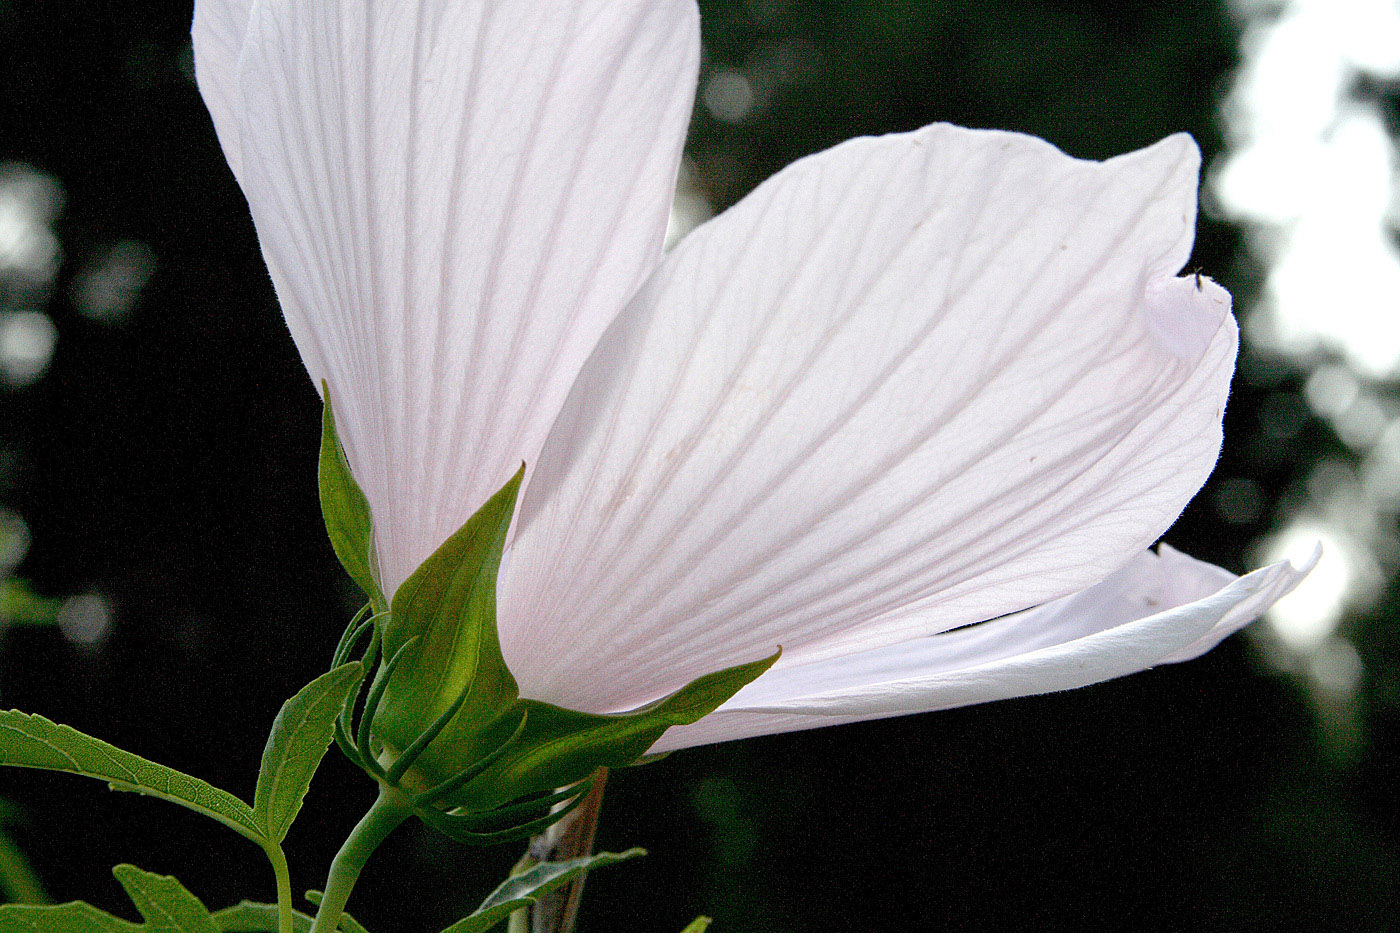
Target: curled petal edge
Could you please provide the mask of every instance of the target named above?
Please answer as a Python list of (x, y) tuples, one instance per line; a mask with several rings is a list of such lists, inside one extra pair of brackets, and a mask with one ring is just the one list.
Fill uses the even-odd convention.
[[(760, 678), (699, 724), (671, 729), (650, 751), (660, 753), (696, 745), (958, 707), (997, 700), (1074, 689), (1144, 670), (1156, 665), (1193, 659), (1259, 616), (1290, 591), (1312, 570), (1321, 554), (1321, 547), (1300, 567), (1283, 560), (1233, 580), (1211, 594), (1078, 637), (993, 660), (952, 669), (945, 667), (923, 674), (911, 669), (907, 675), (834, 687), (805, 696), (794, 694), (781, 700), (774, 696), (775, 679)], [(1093, 592), (1093, 588), (1018, 615), (1023, 626)], [(1163, 546), (1160, 556), (1174, 560), (1185, 556)], [(792, 668), (784, 673), (794, 688), (801, 674)], [(1003, 625), (1014, 621), (1010, 616), (984, 625)], [(1229, 576), (1216, 568), (1211, 568), (1223, 578)]]

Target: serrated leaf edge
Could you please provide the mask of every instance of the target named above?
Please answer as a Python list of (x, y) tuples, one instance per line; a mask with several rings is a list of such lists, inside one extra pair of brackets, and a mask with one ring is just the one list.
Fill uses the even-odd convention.
[[(158, 911), (170, 929), (179, 933), (219, 933), (211, 914), (199, 898), (189, 891), (173, 876), (149, 872), (127, 862), (113, 867), (113, 873), (146, 922), (141, 927), (149, 928), (143, 933), (153, 933), (161, 929), (152, 915), (152, 911)], [(170, 910), (167, 901), (162, 901), (159, 897), (173, 895), (186, 902), (184, 906), (195, 910), (205, 922), (193, 928)], [(153, 890), (160, 896), (153, 896)]]
[[(645, 855), (646, 849), (635, 847), (620, 853), (605, 852), (560, 862), (544, 862), (506, 880), (488, 895), (473, 913), (444, 929), (441, 933), (482, 933), (508, 915), (536, 903), (540, 895), (571, 880), (579, 874), (597, 868), (605, 867)], [(531, 874), (544, 869), (557, 869), (549, 877), (521, 894), (506, 896), (502, 892)], [(491, 902), (496, 897), (508, 897), (496, 903)]]
[[(245, 900), (231, 906), (214, 912), (210, 915), (220, 933), (278, 933), (279, 905)], [(295, 910), (291, 913), (293, 917), (293, 933), (308, 933), (314, 920), (311, 916)], [(262, 922), (255, 925), (237, 924), (237, 920), (250, 915)]]
[[(105, 781), (110, 789), (149, 796), (175, 803), (218, 821), (261, 846), (266, 846), (267, 840), (251, 808), (238, 797), (201, 779), (122, 749), (66, 725), (54, 722), (42, 716), (12, 709), (0, 712), (0, 733), (15, 732), (25, 739), (46, 746), (61, 758), (71, 763), (72, 767), (61, 768), (17, 762), (2, 762), (0, 766), (21, 767), (64, 772)], [(36, 735), (15, 726), (9, 717), (18, 717), (26, 724), (38, 723), (63, 735), (91, 744), (92, 750), (111, 761), (113, 769), (130, 773), (131, 769), (111, 755), (111, 751), (127, 755), (167, 777), (175, 776), (192, 782), (196, 790), (206, 791), (215, 799), (227, 805), (236, 815), (224, 814), (206, 805), (150, 784), (85, 769), (65, 750), (57, 746), (45, 736)]]
[[(252, 813), (270, 840), (280, 843), (293, 823), (316, 771), (333, 738), (334, 722), (344, 703), (346, 694), (357, 686), (363, 676), (363, 664), (354, 660), (317, 677), (284, 703), (275, 719), (266, 744), (257, 782)], [(279, 751), (290, 752), (297, 750), (294, 739), (311, 721), (326, 698), (334, 699), (325, 717), (324, 738), (314, 764), (309, 768), (299, 789), (292, 792), (294, 799), (289, 801), (281, 783), (287, 774), (287, 766), (295, 759), (284, 753), (279, 761), (270, 767), (269, 759)], [(290, 727), (283, 718), (291, 712), (302, 717)]]

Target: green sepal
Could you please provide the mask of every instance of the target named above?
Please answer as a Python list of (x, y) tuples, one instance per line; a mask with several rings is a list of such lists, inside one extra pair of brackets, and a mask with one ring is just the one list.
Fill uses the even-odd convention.
[[(337, 926), (344, 933), (368, 933), (365, 927), (347, 913), (342, 910)], [(315, 906), (320, 906), (323, 893), (314, 889), (306, 892), (305, 898)]]
[[(214, 912), (212, 917), (220, 933), (279, 933), (279, 907), (275, 904), (244, 901), (236, 905)], [(309, 933), (314, 919), (302, 912), (292, 911), (292, 933)]]
[(706, 933), (712, 922), (712, 918), (705, 916), (699, 916), (680, 932), (683, 933)]
[(377, 568), (371, 512), (367, 499), (351, 472), (336, 430), (336, 423), (328, 384), (323, 379), (323, 406), (322, 429), (318, 468), (318, 481), (321, 507), (325, 524), (334, 552), (347, 573), (364, 592), (377, 612), (388, 606), (377, 579)]
[(608, 715), (582, 713), (534, 700), (516, 701), (529, 712), (523, 735), (498, 762), (447, 802), (468, 809), (491, 808), (520, 795), (580, 781), (598, 767), (621, 768), (635, 763), (670, 727), (691, 724), (707, 715), (771, 667), (781, 653), (776, 651), (772, 656), (702, 676), (671, 695), (645, 707), (627, 713)]
[(633, 848), (621, 853), (599, 853), (591, 856), (555, 862), (543, 862), (510, 878), (495, 889), (473, 913), (445, 929), (442, 933), (483, 933), (518, 910), (532, 906), (540, 896), (569, 882), (588, 870), (614, 864), (645, 855), (645, 849)]
[(460, 760), (459, 751), (485, 730), (503, 733), (494, 744), (504, 740), (519, 722), (519, 713), (506, 716), (519, 691), (502, 655), (496, 627), (496, 582), (501, 556), (525, 468), (520, 470), (401, 584), (394, 595), (383, 638), (383, 656), (392, 657), (414, 637), (419, 639), (390, 683), (379, 706), (373, 729), (375, 736), (399, 751), (406, 749), (445, 712), (459, 704), (458, 710), (417, 761), (425, 773), (440, 774), (443, 780), (473, 762)]
[(0, 933), (220, 933), (220, 927), (202, 903), (173, 877), (146, 872), (132, 865), (124, 864), (114, 867), (113, 872), (144, 919), (140, 924), (124, 920), (83, 902), (73, 902), (52, 906), (6, 905), (0, 908)]
[[(457, 810), (449, 814), (429, 806), (416, 806), (414, 812), (425, 824), (457, 842), (467, 845), (480, 846), (491, 845), (528, 838), (544, 831), (565, 817), (580, 805), (590, 789), (590, 785), (586, 782), (560, 792), (568, 801), (564, 806), (551, 810), (546, 806), (537, 811), (538, 815), (532, 819), (522, 816), (514, 823), (505, 825), (495, 819), (497, 815), (517, 807), (530, 808), (540, 804), (540, 800), (531, 800), (514, 806), (491, 810), (472, 812)], [(497, 825), (494, 829), (482, 827), (483, 823)]]
[(306, 791), (332, 740), (335, 720), (351, 692), (357, 688), (363, 675), (363, 665), (357, 661), (340, 666), (318, 677), (285, 703), (274, 721), (265, 748), (256, 787), (253, 811), (268, 838), (280, 844), (300, 810)]
[(148, 795), (179, 804), (216, 820), (262, 846), (266, 846), (266, 839), (260, 822), (250, 807), (240, 799), (199, 779), (125, 751), (66, 726), (57, 724), (40, 716), (11, 710), (0, 712), (0, 765), (68, 772), (107, 781), (111, 789)]

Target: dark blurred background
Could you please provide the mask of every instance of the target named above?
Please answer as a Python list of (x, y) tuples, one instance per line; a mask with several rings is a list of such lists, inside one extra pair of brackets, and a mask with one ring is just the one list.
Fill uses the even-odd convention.
[[(1396, 515), (1400, 502), (1400, 281), (1394, 225), (1400, 14), (1391, 0), (1324, 2), (706, 0), (704, 68), (675, 224), (682, 228), (731, 203), (790, 160), (855, 135), (907, 130), (938, 120), (1034, 132), (1080, 157), (1105, 158), (1185, 129), (1206, 152), (1202, 218), (1193, 266), (1230, 287), (1247, 334), (1219, 469), (1166, 540), (1237, 572), (1323, 539), (1328, 555), (1302, 594), (1204, 659), (1072, 693), (700, 749), (613, 776), (599, 843), (648, 846), (651, 856), (590, 880), (582, 930), (677, 931), (699, 912), (716, 917), (715, 932), (825, 930), (1396, 930), (1400, 815), (1392, 790), (1400, 767)], [(243, 199), (226, 167), (192, 79), (188, 1), (0, 0), (0, 568), (1, 698), (249, 795), (266, 729), (282, 700), (323, 668), (354, 601), (323, 537), (313, 482), (320, 406), (281, 322)], [(123, 861), (179, 877), (212, 907), (273, 895), (271, 877), (254, 845), (188, 812), (62, 774), (0, 773), (12, 833), (54, 899), (82, 898), (130, 915), (109, 867)], [(504, 875), (518, 852), (467, 850), (411, 826), (376, 855), (350, 907), (373, 931), (433, 931), (453, 920)], [(296, 890), (321, 886), (330, 856), (372, 796), (370, 784), (332, 751), (288, 843)]]

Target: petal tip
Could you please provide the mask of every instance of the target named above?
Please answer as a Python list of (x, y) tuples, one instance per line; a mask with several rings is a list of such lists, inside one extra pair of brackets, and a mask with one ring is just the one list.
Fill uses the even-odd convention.
[(1198, 173), (1202, 159), (1199, 146), (1195, 140), (1188, 132), (1178, 132), (1163, 139), (1158, 145), (1164, 149), (1173, 152), (1184, 167), (1189, 167), (1193, 173)]
[(1145, 148), (1116, 157), (1103, 164), (1131, 179), (1141, 190), (1154, 192), (1152, 199), (1155, 203), (1154, 224), (1161, 237), (1160, 251), (1152, 265), (1156, 277), (1174, 276), (1188, 261), (1194, 243), (1201, 162), (1201, 153), (1194, 139), (1187, 133), (1177, 133)]
[(1295, 563), (1291, 558), (1285, 561), (1291, 569), (1300, 579), (1310, 573), (1317, 565), (1323, 555), (1324, 547), (1322, 542), (1318, 541), (1309, 557), (1300, 564)]
[(1206, 276), (1194, 274), (1189, 276), (1158, 279), (1149, 283), (1145, 297), (1144, 308), (1148, 330), (1162, 348), (1181, 360), (1195, 361), (1205, 354), (1221, 328), (1231, 321), (1232, 300), (1228, 291)]

